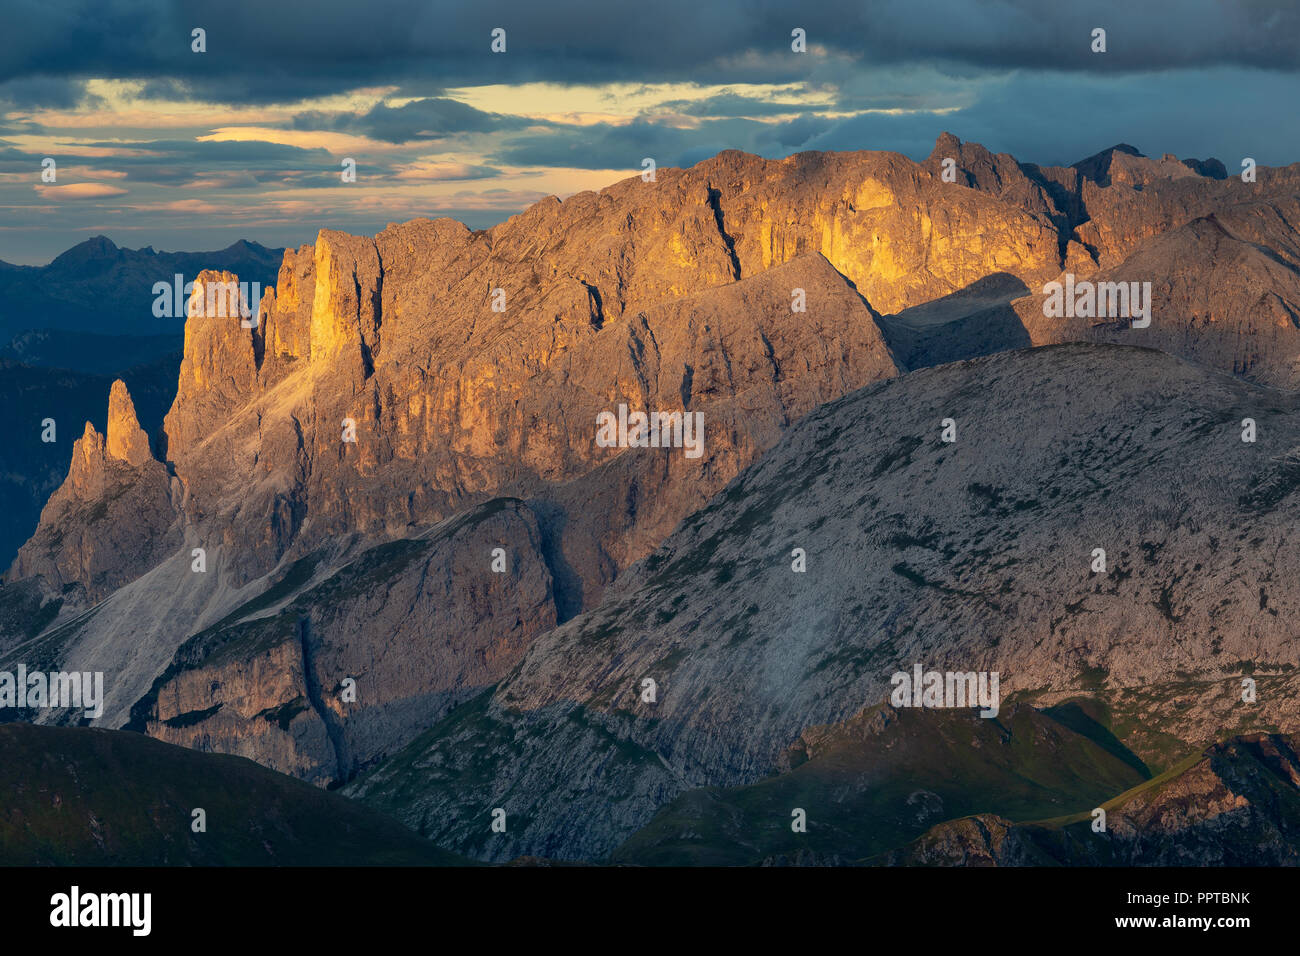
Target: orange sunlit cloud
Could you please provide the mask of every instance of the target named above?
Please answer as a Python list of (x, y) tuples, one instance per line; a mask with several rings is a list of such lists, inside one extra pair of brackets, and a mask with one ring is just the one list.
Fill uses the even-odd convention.
[(430, 182), (462, 180), (483, 178), (484, 167), (465, 163), (421, 161), (398, 167), (398, 170), (393, 177), (400, 180)]
[(133, 205), (129, 208), (142, 211), (163, 212), (174, 212), (194, 214), (210, 214), (228, 211), (227, 207), (197, 199), (187, 199), (156, 203)]
[(33, 187), (44, 199), (81, 199), (102, 198), (127, 194), (127, 190), (120, 187), (99, 183), (79, 183), (63, 185), (38, 184)]
[(329, 152), (341, 155), (351, 151), (391, 151), (397, 148), (392, 144), (383, 143), (361, 136), (337, 132), (302, 130), (288, 130), (254, 126), (250, 127), (222, 127), (205, 136), (196, 137), (198, 142), (240, 142), (257, 141), (308, 149), (323, 149)]

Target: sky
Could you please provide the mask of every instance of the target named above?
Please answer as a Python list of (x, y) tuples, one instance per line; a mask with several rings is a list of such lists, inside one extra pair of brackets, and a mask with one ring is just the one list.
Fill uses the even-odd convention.
[[(562, 198), (639, 174), (646, 156), (662, 167), (691, 165), (730, 147), (777, 159), (804, 150), (893, 150), (923, 160), (942, 131), (1040, 165), (1069, 164), (1122, 141), (1149, 155), (1222, 159), (1231, 171), (1247, 156), (1266, 166), (1300, 162), (1300, 5), (1293, 0), (1103, 0), (857, 0), (850, 2), (743, 0), (527, 0), (277, 0), (206, 2), (151, 0), (0, 0), (0, 261), (41, 265), (78, 242), (102, 233), (121, 246), (203, 252), (246, 238), (273, 247), (311, 242), (322, 227), (372, 235), (390, 222), (447, 215), (484, 229), (549, 194)], [(1093, 52), (1096, 28), (1105, 29), (1106, 52)], [(493, 30), (504, 30), (505, 52), (493, 52)], [(344, 160), (355, 161), (355, 182), (343, 182)], [(792, 50), (794, 30), (803, 30), (806, 50)], [(45, 160), (54, 160), (54, 182), (42, 180)]]

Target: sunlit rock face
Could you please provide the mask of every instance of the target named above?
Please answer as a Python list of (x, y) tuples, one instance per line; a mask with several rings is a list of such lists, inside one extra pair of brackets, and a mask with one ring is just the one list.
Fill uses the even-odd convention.
[(1048, 317), (1045, 298), (1040, 289), (1014, 306), (1034, 344), (1085, 340), (1145, 346), (1175, 354), (1211, 368), (1269, 385), (1291, 389), (1300, 385), (1300, 243), (1292, 225), (1300, 216), (1300, 198), (1280, 194), (1230, 204), (1195, 217), (1133, 247), (1123, 260), (1087, 276), (1093, 286), (1123, 284), (1130, 291), (1145, 288), (1148, 325), (1111, 313), (1072, 318)]
[[(397, 750), (447, 711), (492, 685), (520, 659), (534, 635), (556, 625), (551, 575), (541, 553), (541, 537), (533, 514), (520, 500), (498, 499), (413, 537), (366, 550), (326, 578), (315, 560), (298, 569), (310, 583), (262, 615), (227, 621), (201, 632), (182, 646), (175, 662), (133, 709), (133, 727), (175, 744), (248, 756), (270, 767), (322, 785), (340, 782)], [(501, 548), (497, 574), (485, 560), (490, 542)]]
[[(475, 233), (448, 219), (393, 225), (372, 239), (323, 230), (314, 245), (286, 252), (276, 287), (254, 304), (240, 298), (239, 277), (227, 272), (202, 272), (190, 300), (179, 388), (160, 443), (180, 485), (182, 514), (200, 539), (222, 547), (222, 571), (237, 588), (341, 532), (389, 538), (500, 493), (530, 497), (558, 488), (618, 456), (593, 441), (596, 415), (621, 403), (647, 410), (714, 410), (704, 457), (688, 462), (657, 455), (656, 502), (646, 514), (654, 528), (600, 546), (615, 567), (594, 574), (595, 590), (770, 444), (789, 421), (823, 401), (900, 369), (879, 331), (869, 289), (897, 302), (902, 292), (885, 291), (904, 271), (898, 246), (883, 239), (911, 227), (879, 218), (897, 207), (893, 195), (922, 193), (932, 177), (891, 154), (865, 154), (777, 163), (729, 152), (692, 170), (660, 170), (656, 182), (631, 179), (601, 192), (542, 202), (490, 231)], [(953, 288), (967, 273), (949, 270), (948, 278), (928, 276), (912, 297)], [(1019, 248), (994, 255), (998, 269), (1038, 254)], [(854, 248), (866, 228), (881, 234), (873, 252)], [(1054, 272), (1052, 243), (1046, 243), (1039, 272)], [(844, 201), (824, 197), (825, 177), (833, 178)], [(966, 189), (963, 202), (997, 205)], [(951, 203), (935, 195), (917, 211)], [(666, 491), (681, 486), (680, 505)], [(954, 241), (941, 229), (933, 242)], [(793, 227), (806, 218), (813, 232)], [(807, 161), (826, 168), (813, 176)]]
[(137, 468), (153, 460), (150, 449), (148, 436), (138, 422), (134, 405), (124, 382), (116, 379), (110, 391), (105, 443), (105, 453), (110, 457), (122, 460)]
[[(313, 244), (285, 252), (276, 286), (255, 302), (231, 272), (203, 272), (190, 299), (178, 393), (157, 446), (178, 482), (182, 524), (220, 556), (220, 571), (237, 588), (344, 532), (383, 540), (497, 494), (562, 499), (564, 486), (618, 456), (593, 442), (594, 415), (613, 406), (706, 410), (720, 416), (700, 462), (648, 455), (630, 467), (646, 482), (644, 459), (657, 457), (673, 476), (668, 486), (655, 479), (653, 514), (601, 542), (571, 542), (584, 602), (774, 440), (778, 428), (822, 401), (901, 369), (1004, 348), (1088, 338), (1148, 344), (1272, 384), (1290, 384), (1297, 355), (1294, 218), (1295, 168), (1259, 171), (1258, 184), (1223, 175), (1216, 161), (1149, 159), (1122, 145), (1068, 167), (1034, 167), (944, 133), (922, 165), (890, 152), (806, 153), (775, 161), (730, 150), (687, 170), (665, 169), (565, 200), (545, 199), (491, 230), (475, 232), (452, 220), (417, 220), (362, 238), (325, 229)], [(1064, 274), (1152, 282), (1152, 327), (1140, 332), (1103, 321), (1069, 323), (1043, 315), (1040, 289)], [(769, 395), (763, 416), (733, 405), (742, 396)], [(941, 298), (949, 303), (942, 325), (916, 311)], [(143, 462), (139, 440), (116, 447), (133, 466)], [(975, 294), (995, 281), (1026, 296)], [(792, 309), (796, 289), (805, 290), (806, 312)]]

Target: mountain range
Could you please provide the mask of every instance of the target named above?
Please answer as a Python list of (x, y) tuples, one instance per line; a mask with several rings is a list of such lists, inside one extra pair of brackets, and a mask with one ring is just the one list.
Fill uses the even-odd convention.
[[(160, 425), (128, 375), (100, 389), (108, 414), (78, 430), (69, 467), (0, 586), (0, 666), (105, 672), (102, 725), (196, 750), (236, 755), (362, 802), (462, 858), (651, 863), (1205, 863), (1242, 859), (1242, 839), (1267, 840), (1270, 862), (1294, 862), (1297, 645), (1285, 622), (1300, 602), (1289, 535), (1299, 498), (1300, 164), (1232, 177), (1218, 160), (1151, 159), (1121, 145), (1067, 167), (1036, 167), (944, 134), (924, 163), (885, 152), (804, 153), (775, 161), (737, 152), (560, 200), (549, 197), (488, 231), (444, 219), (393, 224), (372, 238), (322, 230), (315, 243), (285, 251), (253, 322), (240, 322), (234, 285), (258, 274), (227, 263), (199, 272), (173, 395)], [(1000, 713), (900, 709), (889, 702), (891, 675), (915, 666), (1001, 675)], [(704, 451), (597, 444), (597, 416), (620, 409), (702, 414)], [(1047, 288), (1068, 281), (1151, 284), (1149, 327), (1111, 316), (1051, 317)], [(15, 715), (39, 723), (80, 722), (48, 710)], [(1110, 807), (1110, 831), (1089, 829), (1093, 808)], [(492, 810), (505, 810), (506, 832), (488, 828)]]

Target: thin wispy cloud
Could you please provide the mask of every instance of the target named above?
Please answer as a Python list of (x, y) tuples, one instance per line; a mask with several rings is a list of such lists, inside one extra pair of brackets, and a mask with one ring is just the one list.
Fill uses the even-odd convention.
[(53, 200), (74, 200), (102, 198), (125, 195), (128, 190), (115, 186), (98, 183), (77, 183), (62, 185), (49, 185), (41, 184), (33, 187), (42, 199)]

